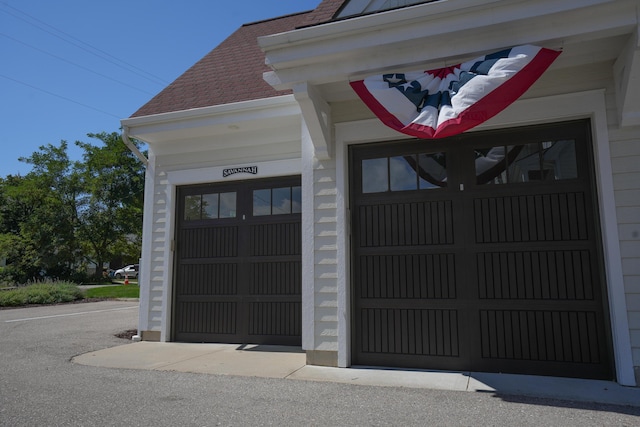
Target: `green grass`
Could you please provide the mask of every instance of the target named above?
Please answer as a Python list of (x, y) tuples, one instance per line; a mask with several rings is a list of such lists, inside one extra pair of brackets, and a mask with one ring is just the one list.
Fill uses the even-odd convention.
[(0, 307), (13, 307), (34, 304), (51, 304), (69, 302), (84, 298), (83, 292), (78, 288), (76, 284), (69, 282), (54, 281), (50, 282), (35, 283), (30, 285), (8, 290), (4, 290), (0, 291)]
[(87, 298), (139, 298), (139, 286), (131, 284), (129, 285), (107, 286), (88, 289), (84, 292)]

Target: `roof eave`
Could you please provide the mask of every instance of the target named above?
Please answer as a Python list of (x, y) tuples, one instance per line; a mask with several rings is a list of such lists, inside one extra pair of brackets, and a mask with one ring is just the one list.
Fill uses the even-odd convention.
[[(484, 52), (488, 48), (503, 48), (504, 34), (501, 29), (513, 24), (515, 16), (527, 26), (510, 41), (518, 42), (518, 36), (526, 43), (532, 42), (549, 47), (560, 47), (562, 37), (583, 31), (586, 24), (579, 22), (567, 23), (562, 27), (543, 24), (548, 17), (596, 6), (616, 8), (619, 2), (612, 0), (583, 0), (578, 4), (573, 0), (544, 0), (540, 2), (523, 2), (515, 0), (490, 0), (479, 3), (475, 0), (443, 0), (334, 22), (258, 38), (259, 45), (265, 53), (266, 61), (273, 71), (266, 75), (267, 81), (278, 90), (290, 89), (303, 82), (321, 84), (347, 80), (376, 71), (385, 71), (387, 67), (444, 67)], [(479, 29), (483, 29), (481, 38), (468, 37)], [(452, 41), (443, 45), (442, 40)]]
[(257, 123), (284, 117), (300, 116), (300, 108), (292, 94), (274, 97), (206, 107), (129, 118), (121, 120), (121, 125), (127, 128), (129, 136), (151, 144), (160, 144), (202, 135), (218, 136), (238, 131), (244, 128), (254, 128)]

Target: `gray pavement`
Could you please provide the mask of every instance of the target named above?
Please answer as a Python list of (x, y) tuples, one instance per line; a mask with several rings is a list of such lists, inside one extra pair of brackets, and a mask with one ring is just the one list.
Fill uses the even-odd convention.
[(306, 356), (299, 348), (251, 345), (139, 342), (132, 344), (119, 346), (78, 356), (72, 360), (76, 363), (94, 366), (125, 369), (139, 369), (225, 375), (333, 382), (360, 385), (432, 389), (555, 398), (573, 401), (605, 403), (640, 407), (640, 388), (620, 386), (615, 382), (538, 376), (463, 372), (453, 372), (395, 369), (372, 367), (337, 368), (306, 365)]
[(135, 342), (115, 338), (116, 333), (136, 327), (138, 303), (125, 301), (103, 302), (5, 310), (0, 310), (0, 426), (84, 426), (267, 425), (504, 425), (543, 426), (640, 425), (639, 389), (620, 387), (613, 383), (533, 377), (357, 368), (345, 369), (304, 366), (304, 353), (297, 349), (277, 347)]

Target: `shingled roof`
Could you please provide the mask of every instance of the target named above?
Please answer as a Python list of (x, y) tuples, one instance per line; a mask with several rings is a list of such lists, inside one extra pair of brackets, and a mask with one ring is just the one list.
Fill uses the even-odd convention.
[(260, 49), (257, 42), (257, 37), (293, 30), (304, 20), (306, 14), (302, 13), (245, 25), (241, 27), (138, 110), (131, 117), (137, 117), (251, 100), (277, 96), (289, 93), (288, 91), (277, 92), (263, 80), (263, 73), (269, 71), (264, 54)]
[(331, 21), (343, 4), (349, 0), (323, 0), (314, 10), (306, 15), (306, 19), (298, 28), (322, 24)]
[(138, 110), (130, 117), (138, 117), (231, 103), (272, 97), (291, 93), (291, 91), (275, 91), (263, 78), (263, 73), (271, 70), (265, 63), (265, 57), (258, 45), (257, 37), (289, 31), (306, 26), (315, 25), (330, 21), (335, 13), (346, 0), (323, 0), (315, 10), (247, 24), (241, 27)]

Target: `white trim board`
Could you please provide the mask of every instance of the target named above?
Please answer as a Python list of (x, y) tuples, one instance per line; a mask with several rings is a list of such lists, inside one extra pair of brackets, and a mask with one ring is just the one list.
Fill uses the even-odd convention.
[[(297, 175), (301, 174), (301, 161), (298, 157), (297, 159), (291, 159), (261, 162), (256, 162), (244, 164), (232, 164), (221, 166), (173, 171), (167, 173), (169, 184), (175, 186), (233, 181), (251, 179), (257, 179), (290, 175)], [(248, 175), (244, 173), (239, 173), (231, 175), (227, 177), (223, 177), (223, 170), (231, 168), (237, 168), (257, 166), (259, 171), (254, 175)]]

